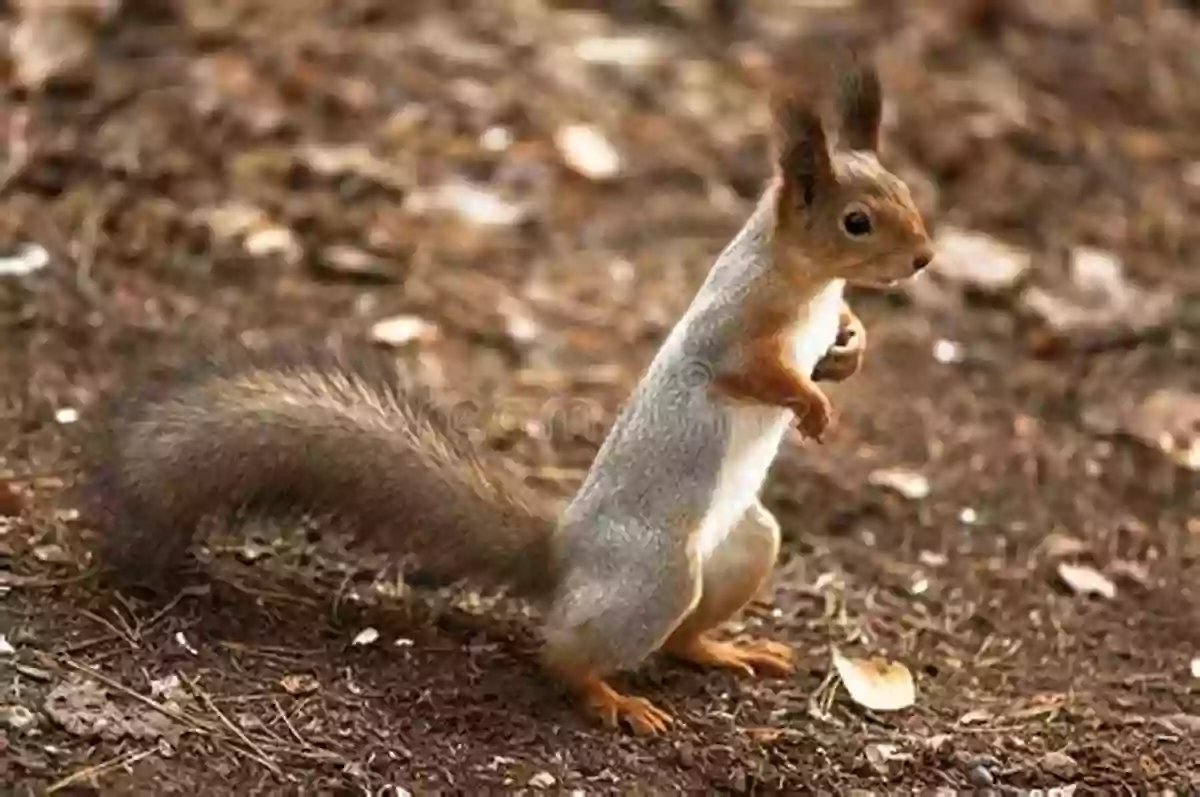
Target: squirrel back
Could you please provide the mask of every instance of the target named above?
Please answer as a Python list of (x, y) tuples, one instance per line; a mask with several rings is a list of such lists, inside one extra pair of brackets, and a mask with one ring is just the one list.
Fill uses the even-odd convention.
[(202, 520), (228, 520), (243, 509), (278, 518), (324, 516), (353, 531), (360, 541), (396, 556), (411, 556), (423, 571), (439, 579), (471, 579), (533, 597), (552, 591), (554, 521), (525, 486), (509, 474), (502, 459), (475, 449), (451, 418), (382, 351), (370, 349), (349, 353), (296, 345), (259, 352), (237, 347), (189, 372), (177, 372), (148, 384), (140, 395), (118, 399), (87, 426), (93, 434), (78, 492), (84, 515), (101, 537), (101, 555), (118, 580), (159, 587), (180, 568)]

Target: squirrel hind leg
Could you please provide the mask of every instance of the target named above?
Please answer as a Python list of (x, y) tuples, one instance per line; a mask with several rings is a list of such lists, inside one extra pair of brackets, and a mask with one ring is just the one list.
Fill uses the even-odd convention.
[(766, 640), (754, 640), (740, 643), (716, 641), (708, 633), (740, 612), (754, 597), (768, 579), (776, 562), (780, 546), (780, 529), (777, 519), (759, 502), (755, 502), (703, 564), (704, 589), (700, 602), (663, 645), (664, 651), (675, 658), (704, 667), (721, 667), (748, 676), (764, 673), (785, 675), (792, 671), (792, 651), (784, 645)]
[(680, 566), (680, 577), (645, 582), (644, 590), (626, 580), (594, 591), (602, 595), (599, 606), (584, 594), (594, 592), (585, 588), (573, 591), (567, 586), (549, 613), (544, 629), (543, 667), (551, 677), (577, 699), (586, 713), (612, 728), (624, 721), (638, 735), (650, 735), (664, 732), (674, 722), (670, 715), (644, 698), (620, 693), (609, 684), (607, 679), (617, 672), (635, 667), (656, 651), (697, 604), (700, 592), (699, 567), (690, 562)]

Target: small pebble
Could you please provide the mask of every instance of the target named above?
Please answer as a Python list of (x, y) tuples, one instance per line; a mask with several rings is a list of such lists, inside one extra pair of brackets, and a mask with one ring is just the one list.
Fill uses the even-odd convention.
[(972, 785), (978, 788), (992, 788), (996, 785), (994, 777), (991, 772), (987, 767), (980, 765), (972, 766), (968, 773), (968, 779)]

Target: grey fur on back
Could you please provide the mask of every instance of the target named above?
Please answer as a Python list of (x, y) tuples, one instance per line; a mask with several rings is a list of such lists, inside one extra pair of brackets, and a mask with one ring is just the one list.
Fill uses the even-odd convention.
[(662, 565), (685, 553), (672, 529), (683, 524), (697, 524), (711, 502), (729, 441), (731, 421), (729, 408), (714, 401), (708, 385), (719, 370), (727, 366), (738, 336), (743, 301), (755, 278), (770, 267), (775, 208), (772, 193), (767, 191), (742, 229), (719, 255), (686, 312), (662, 346), (612, 426), (579, 490), (561, 518), (560, 544), (564, 562), (586, 563), (587, 572), (564, 573), (567, 590), (574, 586), (586, 593), (586, 583), (619, 578), (626, 588), (621, 600), (636, 603), (658, 588)]

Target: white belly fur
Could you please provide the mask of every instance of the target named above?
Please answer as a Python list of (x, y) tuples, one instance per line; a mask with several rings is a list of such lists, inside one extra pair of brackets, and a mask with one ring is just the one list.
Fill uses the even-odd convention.
[[(703, 561), (715, 550), (758, 497), (770, 467), (794, 417), (790, 410), (762, 407), (740, 407), (730, 411), (731, 426), (726, 456), (718, 477), (715, 494), (697, 535), (697, 551)], [(807, 312), (794, 329), (791, 341), (792, 364), (802, 373), (811, 374), (816, 364), (836, 340), (844, 285), (841, 280), (831, 283), (809, 303)]]

